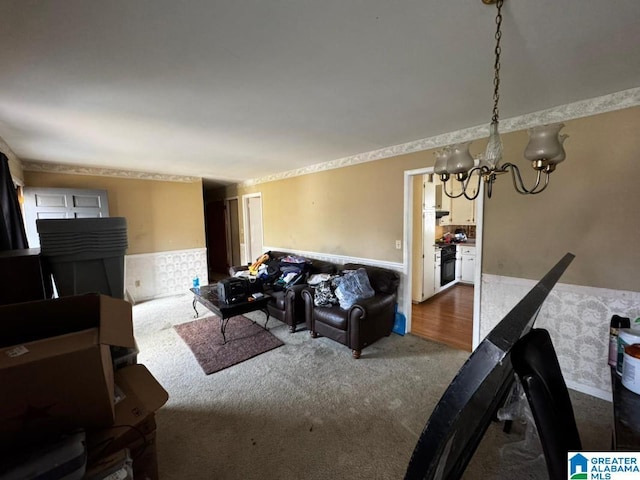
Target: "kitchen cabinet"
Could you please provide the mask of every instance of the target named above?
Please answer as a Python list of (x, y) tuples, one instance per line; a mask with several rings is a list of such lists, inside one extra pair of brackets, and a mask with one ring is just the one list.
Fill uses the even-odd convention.
[(475, 225), (475, 200), (468, 200), (463, 196), (452, 200), (452, 206), (450, 212), (451, 224), (456, 225)]
[[(436, 208), (440, 210), (448, 210), (450, 214), (439, 219), (439, 226), (458, 225), (475, 225), (476, 221), (475, 209), (476, 205), (476, 200), (469, 200), (463, 195), (457, 198), (450, 198), (444, 192), (444, 187), (441, 183), (436, 186)], [(447, 183), (447, 192), (453, 195), (457, 195), (461, 193), (461, 183), (455, 180), (449, 180)], [(475, 194), (475, 189), (471, 190), (470, 195)]]
[(475, 277), (475, 258), (476, 256), (475, 247), (463, 246), (461, 254), (461, 276), (460, 280), (461, 282), (473, 284)]
[[(475, 206), (476, 204), (475, 200), (468, 200), (463, 194), (460, 197), (451, 199), (450, 218), (451, 224), (456, 225), (470, 225), (475, 224)], [(461, 185), (459, 181), (452, 181), (451, 189), (454, 195), (458, 195), (462, 192)], [(475, 189), (473, 189), (468, 193), (471, 195), (475, 194)]]
[[(438, 210), (451, 211), (451, 198), (446, 195), (443, 190), (443, 187), (439, 180), (436, 180), (436, 185), (435, 189), (436, 197), (436, 209)], [(438, 224), (441, 226), (445, 226), (452, 225), (451, 218), (450, 214), (440, 218)]]

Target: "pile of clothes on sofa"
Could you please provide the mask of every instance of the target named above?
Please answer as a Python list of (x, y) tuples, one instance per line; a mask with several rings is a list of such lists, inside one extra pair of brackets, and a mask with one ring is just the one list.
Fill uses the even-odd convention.
[(348, 309), (361, 299), (370, 298), (374, 296), (375, 292), (371, 286), (369, 280), (366, 270), (363, 267), (356, 270), (342, 270), (339, 275), (320, 274), (312, 275), (308, 280), (308, 284), (314, 288), (314, 306), (327, 307), (338, 304), (344, 309)]
[(276, 291), (285, 289), (297, 284), (305, 283), (309, 272), (310, 261), (303, 257), (291, 254), (283, 256), (278, 256), (274, 255), (270, 252), (266, 252), (253, 263), (248, 269), (237, 271), (234, 276), (258, 281), (262, 287), (268, 287)]

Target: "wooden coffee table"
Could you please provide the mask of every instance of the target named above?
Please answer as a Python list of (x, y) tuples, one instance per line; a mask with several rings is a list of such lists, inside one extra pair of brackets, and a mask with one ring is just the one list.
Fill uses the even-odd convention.
[(195, 312), (195, 318), (199, 316), (196, 306), (197, 302), (201, 304), (220, 318), (220, 330), (223, 337), (223, 344), (226, 344), (226, 337), (225, 333), (228, 320), (232, 317), (255, 311), (262, 311), (266, 316), (265, 324), (263, 328), (267, 329), (267, 326), (270, 315), (267, 308), (267, 304), (271, 297), (267, 294), (259, 298), (254, 299), (251, 297), (245, 301), (232, 304), (228, 304), (219, 300), (217, 283), (212, 284), (189, 289), (194, 295), (192, 306)]

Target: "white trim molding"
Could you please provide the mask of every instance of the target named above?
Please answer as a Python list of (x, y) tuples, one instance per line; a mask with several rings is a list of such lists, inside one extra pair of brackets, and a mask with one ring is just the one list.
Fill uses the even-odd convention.
[(133, 304), (145, 300), (186, 293), (192, 286), (193, 278), (197, 276), (202, 284), (208, 284), (207, 261), (206, 248), (196, 248), (194, 249), (125, 255), (125, 295)]
[(114, 177), (132, 179), (163, 181), (191, 183), (201, 181), (201, 177), (196, 177), (157, 173), (137, 171), (85, 166), (29, 161), (22, 161), (24, 171), (65, 174)]
[[(609, 343), (609, 326), (611, 317), (615, 314), (633, 319), (640, 317), (640, 292), (616, 290), (558, 283), (552, 290), (542, 306), (534, 327), (547, 329), (551, 335), (566, 383), (570, 388), (607, 400), (611, 400), (611, 388), (610, 369), (607, 362)], [(482, 274), (482, 300), (481, 333), (483, 337), (508, 313), (537, 282), (533, 280), (487, 274)]]
[[(489, 133), (489, 124), (481, 125), (384, 148), (334, 160), (320, 163), (245, 181), (239, 184), (243, 186), (248, 186), (340, 168), (426, 150), (437, 148), (456, 143), (470, 141), (487, 137)], [(500, 120), (500, 129), (502, 133), (522, 130), (536, 125), (560, 122), (633, 107), (640, 105), (640, 87), (631, 89), (577, 102), (519, 116)]]

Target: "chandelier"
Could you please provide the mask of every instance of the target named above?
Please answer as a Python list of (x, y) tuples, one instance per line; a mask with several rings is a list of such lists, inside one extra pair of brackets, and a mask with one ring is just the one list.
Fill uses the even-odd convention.
[[(525, 159), (529, 160), (536, 174), (536, 180), (532, 187), (526, 188), (518, 167), (511, 163), (502, 163), (503, 145), (498, 129), (499, 119), (498, 105), (499, 101), (501, 40), (502, 10), (503, 0), (481, 0), (486, 4), (497, 4), (495, 43), (493, 110), (491, 119), (489, 140), (484, 155), (479, 155), (476, 162), (469, 152), (470, 141), (444, 147), (435, 153), (436, 159), (434, 170), (443, 183), (443, 190), (448, 197), (457, 198), (463, 195), (470, 200), (476, 199), (480, 191), (480, 184), (483, 179), (488, 197), (491, 198), (493, 185), (498, 175), (511, 172), (514, 188), (521, 194), (539, 194), (547, 188), (550, 175), (565, 158), (563, 143), (567, 136), (559, 133), (565, 125), (561, 123), (537, 126), (529, 129), (529, 141), (524, 152)], [(447, 183), (450, 178), (460, 182), (461, 191), (457, 194), (447, 190)]]

